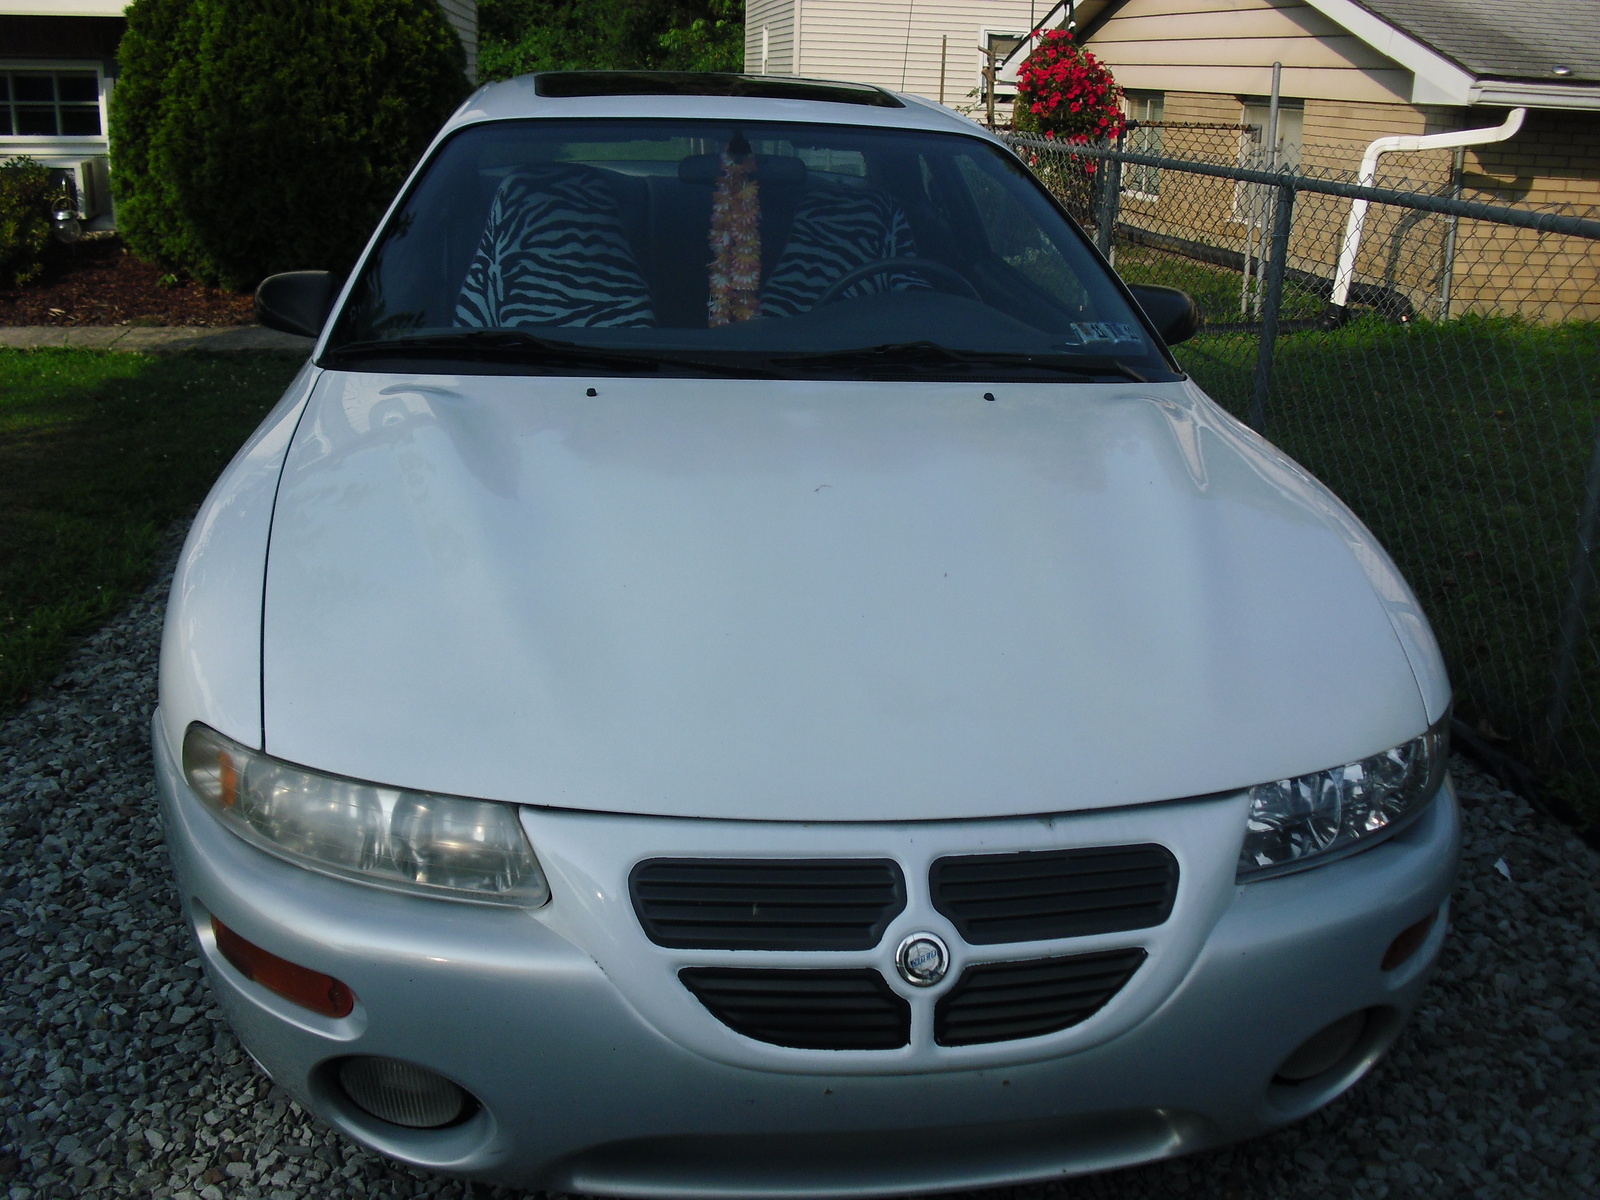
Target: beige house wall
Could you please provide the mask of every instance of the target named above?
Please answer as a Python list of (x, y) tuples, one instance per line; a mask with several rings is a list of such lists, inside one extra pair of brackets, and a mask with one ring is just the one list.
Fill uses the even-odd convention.
[[(1314, 176), (1354, 182), (1365, 146), (1377, 136), (1429, 132), (1451, 118), (1448, 113), (1427, 113), (1409, 105), (1289, 98), (1302, 105), (1303, 137), (1299, 170)], [(1160, 199), (1153, 204), (1124, 197), (1126, 211), (1162, 220), (1164, 233), (1245, 252), (1252, 227), (1250, 214), (1267, 208), (1265, 190), (1242, 187), (1228, 180), (1168, 172)], [(1347, 202), (1308, 193), (1300, 196), (1291, 254), (1302, 269), (1330, 275), (1338, 252)], [(1451, 156), (1447, 150), (1386, 156), (1380, 163), (1378, 186), (1443, 191), (1450, 181)], [(1229, 129), (1171, 129), (1165, 131), (1163, 150), (1169, 156), (1215, 162), (1242, 162), (1249, 135)], [(1164, 103), (1167, 122), (1236, 127), (1243, 122), (1243, 105), (1239, 97), (1189, 92), (1167, 93)], [(1380, 207), (1372, 211), (1362, 267), (1373, 266), (1399, 214)], [(1403, 230), (1409, 242), (1436, 231), (1431, 218)], [(1407, 244), (1401, 257), (1414, 264), (1416, 247)]]
[[(1600, 243), (1463, 220), (1458, 229), (1459, 257), (1475, 264), (1463, 277), (1456, 294), (1466, 310), (1500, 311), (1508, 294), (1518, 296), (1522, 314), (1546, 320), (1600, 319)], [(1467, 151), (1463, 181), (1465, 198), (1497, 203), (1550, 208), (1600, 220), (1600, 118), (1594, 114), (1531, 110), (1520, 134), (1509, 142)]]
[(983, 57), (979, 50), (985, 31), (1025, 34), (1032, 18), (1045, 16), (1051, 5), (1045, 0), (876, 0), (798, 0), (799, 20), (798, 75), (867, 83), (939, 101), (942, 54), (944, 69), (944, 103), (955, 108), (975, 110), (980, 101), (968, 95), (980, 86)]
[[(745, 72), (753, 74), (795, 75), (793, 56), (796, 0), (747, 0), (745, 26)], [(766, 53), (763, 61), (764, 44)]]
[(1172, 92), (1265, 95), (1271, 90), (1271, 63), (1283, 63), (1283, 95), (1369, 102), (1406, 102), (1411, 94), (1412, 74), (1353, 37), (1307, 4), (1292, 0), (1131, 0), (1092, 33), (1087, 47), (1109, 66), (1123, 88)]
[[(1242, 121), (1244, 97), (1260, 97), (1270, 90), (1272, 61), (1283, 62), (1281, 96), (1303, 106), (1302, 172), (1354, 183), (1366, 146), (1379, 137), (1498, 125), (1505, 111), (1411, 105), (1411, 75), (1297, 0), (1130, 0), (1087, 41), (1125, 89), (1165, 93), (1165, 121), (1235, 125)], [(1600, 244), (1462, 221), (1455, 224), (1456, 251), (1450, 276), (1450, 315), (1477, 312), (1550, 320), (1600, 319)], [(1532, 109), (1518, 137), (1507, 143), (1467, 151), (1463, 183), (1468, 198), (1600, 214), (1600, 116)], [(1368, 211), (1357, 267), (1357, 281), (1393, 289), (1427, 317), (1440, 314), (1450, 220), (1375, 204)], [(1124, 219), (1141, 228), (1241, 254), (1262, 249), (1248, 220), (1247, 190), (1225, 181), (1165, 171), (1158, 199), (1123, 198)], [(1328, 280), (1334, 273), (1350, 202), (1304, 192), (1298, 196), (1290, 265)], [(1388, 154), (1379, 159), (1377, 186), (1445, 194), (1453, 176), (1450, 150)], [(1168, 129), (1162, 152), (1177, 157), (1237, 162), (1237, 135), (1222, 131)]]
[(439, 0), (439, 6), (461, 41), (466, 57), (466, 74), (469, 81), (477, 83), (478, 30), (477, 0)]

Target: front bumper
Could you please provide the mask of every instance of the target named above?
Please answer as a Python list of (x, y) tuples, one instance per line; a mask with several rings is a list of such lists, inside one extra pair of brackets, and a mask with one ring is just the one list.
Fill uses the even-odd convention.
[[(863, 1196), (995, 1186), (1120, 1167), (1238, 1139), (1307, 1114), (1350, 1086), (1387, 1047), (1416, 1003), (1447, 926), (1438, 919), (1420, 950), (1393, 972), (1379, 968), (1386, 947), (1403, 928), (1446, 906), (1458, 859), (1459, 817), (1450, 783), (1415, 824), (1367, 852), (1302, 873), (1238, 887), (1232, 877), (1245, 800), (1240, 796), (1039, 820), (840, 825), (681, 821), (525, 810), (527, 830), (552, 882), (553, 902), (534, 912), (404, 896), (313, 874), (253, 849), (225, 830), (188, 791), (162, 737), (156, 737), (157, 772), (167, 836), (183, 898), (213, 987), (242, 1042), (292, 1096), (360, 1142), (419, 1167), (546, 1190), (644, 1196)], [(639, 857), (671, 853), (835, 856), (845, 849), (858, 856), (895, 856), (904, 866), (909, 901), (876, 950), (854, 954), (666, 951), (645, 940), (627, 900), (626, 873)], [(1160, 928), (1049, 943), (967, 948), (927, 902), (925, 864), (938, 854), (1108, 844), (1124, 839), (1162, 842), (1180, 859), (1182, 881), (1172, 917)], [(964, 962), (1139, 945), (1149, 950), (1146, 966), (1105, 1008), (1078, 1026), (1043, 1038), (959, 1048), (933, 1046), (926, 1017), (936, 994), (902, 986), (888, 960), (907, 931), (937, 931), (952, 947), (954, 981)], [(801, 1051), (749, 1041), (716, 1022), (673, 978), (681, 964), (877, 966), (914, 1005), (912, 1044), (900, 1051)], [(350, 1104), (332, 1080), (333, 1064), (351, 1053), (396, 1057), (437, 1070), (475, 1094), (482, 1106), (467, 1122), (444, 1130), (407, 1130), (378, 1121)], [(271, 952), (344, 981), (359, 999), (351, 1015), (334, 1020), (300, 1009), (244, 978), (215, 949), (209, 915)], [(1319, 1029), (1357, 1010), (1370, 1013), (1359, 1043), (1323, 1076), (1292, 1086), (1272, 1082), (1282, 1060)]]

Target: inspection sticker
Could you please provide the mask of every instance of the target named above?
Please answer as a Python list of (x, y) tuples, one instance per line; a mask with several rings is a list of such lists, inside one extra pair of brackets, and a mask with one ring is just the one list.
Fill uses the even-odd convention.
[(1088, 322), (1072, 323), (1071, 328), (1082, 343), (1099, 342), (1130, 342), (1137, 343), (1142, 340), (1138, 332), (1127, 323)]

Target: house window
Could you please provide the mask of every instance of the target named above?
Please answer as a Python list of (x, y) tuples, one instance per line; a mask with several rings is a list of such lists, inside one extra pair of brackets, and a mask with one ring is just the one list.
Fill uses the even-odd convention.
[(0, 136), (99, 136), (102, 132), (99, 77), (94, 71), (0, 70)]
[[(1161, 156), (1163, 148), (1164, 92), (1126, 92), (1125, 97), (1126, 115), (1133, 124), (1124, 140), (1124, 148), (1135, 154)], [(1124, 193), (1136, 198), (1153, 200), (1159, 197), (1160, 169), (1153, 166), (1126, 164), (1122, 178)]]
[(1016, 86), (1015, 79), (1017, 71), (1026, 57), (1024, 53), (1017, 53), (1027, 39), (1027, 35), (1022, 33), (996, 32), (985, 30), (982, 35), (989, 55), (980, 55), (979, 92), (980, 97), (987, 97), (988, 85), (986, 72), (988, 62), (992, 61), (996, 72), (995, 93), (997, 99), (1011, 99), (1015, 94)]
[(1244, 103), (1241, 123), (1253, 127), (1257, 132), (1244, 134), (1241, 143), (1241, 164), (1259, 169), (1269, 169), (1269, 163), (1275, 162), (1275, 169), (1298, 170), (1303, 140), (1304, 101), (1286, 99), (1279, 104), (1276, 155), (1272, 154), (1267, 142), (1271, 119), (1270, 103)]
[[(1299, 172), (1303, 139), (1304, 103), (1301, 99), (1279, 101), (1277, 141), (1275, 148), (1268, 145), (1271, 116), (1270, 103), (1251, 99), (1242, 105), (1241, 123), (1252, 128), (1240, 135), (1239, 166), (1251, 169)], [(1234, 219), (1256, 226), (1266, 226), (1274, 199), (1271, 186), (1242, 183), (1235, 184)]]

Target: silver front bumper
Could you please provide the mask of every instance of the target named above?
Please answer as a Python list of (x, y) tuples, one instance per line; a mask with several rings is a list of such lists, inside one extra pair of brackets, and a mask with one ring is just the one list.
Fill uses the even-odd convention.
[[(1362, 854), (1303, 873), (1238, 887), (1232, 880), (1245, 803), (1242, 796), (1038, 820), (836, 825), (665, 820), (526, 810), (525, 825), (552, 882), (553, 901), (535, 912), (399, 895), (314, 874), (255, 850), (228, 832), (193, 798), (159, 736), (155, 751), (166, 832), (186, 908), (215, 991), (245, 1046), (295, 1098), (360, 1142), (420, 1167), (542, 1189), (644, 1196), (863, 1196), (991, 1186), (1108, 1169), (1238, 1139), (1311, 1112), (1353, 1083), (1387, 1047), (1414, 1006), (1446, 931), (1439, 919), (1419, 952), (1392, 973), (1379, 968), (1385, 949), (1400, 930), (1445, 906), (1458, 861), (1459, 818), (1451, 785), (1411, 828)], [(838, 856), (896, 857), (906, 876), (908, 904), (875, 950), (851, 954), (667, 951), (646, 940), (630, 907), (625, 879), (633, 863), (652, 854)], [(926, 864), (939, 855), (1119, 843), (1158, 841), (1179, 857), (1181, 885), (1172, 917), (1160, 928), (1057, 942), (967, 948), (928, 902)], [(1046, 1037), (959, 1048), (936, 1047), (928, 1031), (937, 989), (915, 990), (893, 974), (892, 947), (911, 930), (936, 931), (952, 948), (952, 983), (968, 962), (1142, 945), (1150, 956), (1123, 991), (1083, 1024)], [(756, 1043), (722, 1026), (674, 978), (680, 965), (877, 966), (913, 1004), (912, 1044), (901, 1051), (804, 1051)], [(331, 1079), (330, 1064), (349, 1054), (387, 1055), (430, 1067), (469, 1089), (483, 1106), (468, 1122), (445, 1130), (416, 1131), (383, 1124), (350, 1105)], [(297, 1007), (244, 978), (216, 952), (209, 914), (272, 953), (343, 980), (359, 999), (350, 1016), (331, 1020)], [(1359, 1009), (1372, 1013), (1360, 1043), (1327, 1074), (1295, 1087), (1272, 1082), (1278, 1064), (1315, 1031)]]

